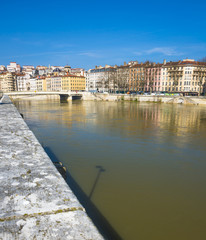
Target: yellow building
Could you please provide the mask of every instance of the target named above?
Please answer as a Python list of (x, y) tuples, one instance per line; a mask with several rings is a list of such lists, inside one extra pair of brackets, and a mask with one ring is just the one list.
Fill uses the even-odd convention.
[(16, 91), (16, 86), (17, 86), (16, 82), (16, 78), (15, 75), (9, 72), (4, 73), (0, 74), (0, 80), (1, 84), (0, 85), (1, 89), (0, 90), (4, 91), (2, 92), (7, 92)]
[(46, 78), (45, 77), (41, 77), (41, 78), (36, 79), (37, 91), (47, 91), (47, 90)]
[(62, 76), (62, 90), (65, 91), (63, 90), (70, 91), (84, 91), (86, 88), (86, 80), (84, 76), (70, 75), (64, 75), (66, 76)]

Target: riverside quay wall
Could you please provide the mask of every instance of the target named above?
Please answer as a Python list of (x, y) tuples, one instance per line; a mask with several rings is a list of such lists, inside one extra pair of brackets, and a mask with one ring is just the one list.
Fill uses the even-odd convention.
[[(169, 103), (193, 104), (194, 105), (206, 105), (206, 97), (204, 96), (199, 97), (193, 96), (185, 96), (187, 97), (171, 95), (172, 96), (160, 96), (144, 95), (122, 94), (111, 94), (84, 92), (78, 92), (78, 94), (82, 97), (79, 99), (87, 101), (93, 100), (96, 101), (126, 101), (147, 102)], [(11, 93), (7, 93), (12, 99), (39, 100), (60, 99), (60, 94), (67, 94), (67, 92), (61, 92), (57, 93), (47, 92), (44, 93), (40, 92), (27, 92), (23, 93), (19, 92), (9, 92)], [(66, 99), (69, 101), (73, 100), (72, 96), (71, 98)]]
[(0, 159), (1, 163), (0, 168), (0, 239), (10, 240), (11, 239), (25, 240), (36, 239), (48, 239), (52, 240), (63, 239), (95, 239), (93, 240), (104, 239), (98, 231), (73, 193), (62, 177), (56, 169), (51, 161), (34, 135), (30, 130), (15, 107), (10, 100), (8, 96), (4, 96), (3, 100), (0, 104)]
[(157, 96), (147, 95), (119, 94), (113, 94), (89, 93), (84, 93), (82, 99), (84, 100), (111, 101), (129, 101), (144, 102), (148, 102), (167, 103), (172, 103), (177, 104), (175, 103), (188, 104), (198, 105), (201, 104), (206, 105), (206, 97), (202, 96), (203, 97), (199, 97), (185, 96), (187, 97), (171, 95), (172, 96)]
[[(93, 100), (98, 101), (126, 101), (147, 102), (172, 103), (191, 104), (197, 105), (201, 104), (202, 105), (206, 105), (206, 97), (204, 96), (184, 96), (186, 97), (171, 95), (172, 96), (154, 95), (155, 96), (150, 95), (120, 94), (97, 93), (86, 92), (77, 92), (77, 93), (80, 97), (79, 99), (87, 101)], [(65, 95), (68, 94), (68, 96), (69, 96), (70, 92), (65, 91), (63, 92), (10, 92), (6, 94), (10, 96), (10, 97), (14, 99), (37, 100), (42, 100), (59, 99), (60, 101), (60, 96), (61, 94)], [(72, 98), (74, 97), (69, 97), (68, 98), (67, 101), (75, 100)]]

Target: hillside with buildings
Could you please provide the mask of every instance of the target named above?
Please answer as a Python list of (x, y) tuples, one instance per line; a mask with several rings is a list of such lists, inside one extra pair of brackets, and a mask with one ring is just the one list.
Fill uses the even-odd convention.
[(192, 59), (185, 59), (177, 62), (168, 62), (165, 60), (161, 63), (145, 62), (131, 61), (119, 66), (112, 66), (108, 65), (102, 66), (97, 66), (93, 69), (85, 70), (81, 68), (72, 68), (68, 65), (64, 66), (36, 66), (36, 67), (29, 65), (21, 66), (15, 62), (10, 62), (10, 64), (6, 66), (0, 65), (0, 90), (4, 92), (19, 91), (80, 91), (101, 92), (118, 93), (129, 92), (166, 92), (171, 93), (175, 92), (184, 93), (184, 95), (203, 95), (206, 91), (206, 62), (199, 62)]

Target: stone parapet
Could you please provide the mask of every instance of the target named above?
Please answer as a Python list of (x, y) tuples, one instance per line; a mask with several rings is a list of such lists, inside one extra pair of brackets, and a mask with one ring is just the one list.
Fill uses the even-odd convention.
[(0, 168), (0, 239), (23, 239), (27, 240), (34, 239), (73, 239), (77, 240), (86, 239), (104, 239), (102, 237), (69, 187), (57, 170), (34, 135), (28, 127), (13, 104), (6, 95), (3, 101), (0, 105), (0, 159), (1, 163)]

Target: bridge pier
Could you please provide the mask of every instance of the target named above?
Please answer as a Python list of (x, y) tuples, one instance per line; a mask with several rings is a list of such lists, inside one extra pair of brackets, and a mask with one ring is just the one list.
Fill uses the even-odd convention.
[(72, 101), (72, 96), (71, 96), (67, 94), (60, 94), (60, 102), (65, 102)]
[(74, 100), (78, 100), (82, 98), (82, 96), (80, 95), (75, 95), (63, 94), (59, 94), (60, 96), (60, 102), (68, 102)]

